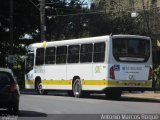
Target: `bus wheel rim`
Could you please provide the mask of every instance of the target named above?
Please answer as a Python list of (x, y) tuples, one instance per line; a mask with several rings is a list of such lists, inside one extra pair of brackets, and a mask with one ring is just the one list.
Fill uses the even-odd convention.
[(74, 91), (75, 95), (78, 96), (79, 95), (81, 91), (81, 87), (79, 81), (77, 81), (75, 82)]
[(42, 92), (42, 86), (41, 82), (38, 86), (38, 90), (41, 95)]

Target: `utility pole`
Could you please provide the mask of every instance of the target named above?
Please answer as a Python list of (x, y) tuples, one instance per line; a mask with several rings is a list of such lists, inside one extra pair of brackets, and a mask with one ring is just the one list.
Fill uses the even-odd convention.
[(45, 0), (41, 0), (40, 3), (40, 20), (41, 32), (40, 30), (41, 36), (41, 42), (46, 40), (46, 38), (45, 34), (46, 30), (45, 17)]
[(10, 0), (10, 46), (8, 59), (9, 67), (11, 70), (13, 67), (13, 58), (14, 60), (13, 55), (13, 0)]
[(142, 0), (142, 5), (144, 14), (144, 18), (146, 22), (147, 28), (148, 36), (151, 36), (151, 33), (149, 23), (149, 17), (147, 17), (147, 15), (145, 5), (144, 0)]

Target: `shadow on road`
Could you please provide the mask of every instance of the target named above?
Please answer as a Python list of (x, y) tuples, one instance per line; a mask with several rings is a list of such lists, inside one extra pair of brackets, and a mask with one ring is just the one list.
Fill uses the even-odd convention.
[[(98, 119), (102, 116), (101, 115), (97, 115), (83, 114), (84, 115), (78, 114), (48, 114), (50, 115), (46, 115), (42, 116), (44, 115), (41, 116), (37, 115), (39, 116), (35, 115), (37, 116), (30, 115), (32, 116), (29, 115), (26, 116), (22, 115), (24, 116), (20, 116), (19, 115), (18, 120), (100, 120)], [(28, 113), (28, 111), (21, 111), (23, 112), (21, 113), (26, 112), (27, 112), (28, 115)], [(31, 111), (29, 111), (29, 112), (33, 112)]]
[(141, 102), (154, 103), (160, 103), (160, 100), (159, 99), (149, 98), (144, 98), (132, 97), (122, 96), (118, 99), (110, 99), (103, 95), (99, 95), (95, 94), (96, 95), (92, 95), (86, 98), (96, 99), (103, 100), (119, 101), (123, 101), (134, 102)]
[[(148, 98), (144, 98), (132, 97), (122, 96), (118, 99), (112, 99), (108, 98), (103, 94), (92, 94), (92, 95), (82, 98), (79, 99), (92, 99), (103, 100), (118, 101), (122, 101), (135, 102), (139, 102), (154, 103), (160, 103), (160, 99)], [(68, 94), (60, 94), (56, 93), (58, 94), (48, 94), (50, 95), (57, 96), (61, 96), (70, 97), (66, 95)]]
[(39, 112), (31, 111), (20, 110), (19, 115), (19, 117), (47, 117), (47, 114)]
[[(78, 98), (81, 99), (90, 99), (105, 100), (120, 101), (136, 102), (140, 102), (155, 103), (160, 103), (160, 99), (150, 98), (141, 98), (137, 97), (123, 96), (122, 94), (121, 98), (117, 99), (118, 100), (112, 99), (107, 98), (104, 94), (91, 94), (91, 95), (84, 98)], [(65, 92), (50, 92), (45, 96), (56, 96), (69, 97), (67, 93)], [(22, 92), (22, 96), (23, 94), (28, 95), (37, 95), (36, 92)]]
[(47, 114), (39, 112), (31, 111), (20, 110), (19, 113), (19, 115), (17, 116), (11, 115), (7, 113), (6, 114), (6, 110), (0, 110), (0, 120), (97, 120), (102, 116), (100, 115), (83, 114)]
[(138, 102), (142, 102), (155, 103), (160, 103), (160, 100), (152, 98), (143, 98), (129, 97), (122, 97), (118, 100), (121, 101), (127, 101)]
[[(20, 110), (19, 113), (18, 117), (46, 117), (47, 115), (47, 114), (39, 112), (32, 111), (28, 111)], [(13, 114), (8, 113), (7, 110), (0, 110), (0, 116), (13, 116)]]

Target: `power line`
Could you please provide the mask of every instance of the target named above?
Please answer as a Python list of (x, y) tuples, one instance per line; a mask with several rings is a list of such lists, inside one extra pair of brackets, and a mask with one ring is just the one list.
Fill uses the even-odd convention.
[(51, 9), (63, 10), (72, 11), (77, 11), (86, 10), (82, 8), (82, 9), (69, 8), (61, 8), (51, 7)]
[(49, 17), (54, 17), (52, 18), (57, 17), (62, 17), (75, 16), (84, 15), (97, 14), (105, 14), (107, 12), (105, 11), (99, 11), (95, 12), (81, 13), (70, 14), (62, 15), (53, 15)]
[[(107, 14), (107, 12), (117, 12), (118, 13), (118, 12), (123, 12), (124, 11), (128, 12), (129, 13), (133, 12), (133, 11), (126, 11), (126, 10), (117, 10), (117, 11), (114, 10), (99, 10), (99, 11), (97, 10), (96, 11), (94, 10), (92, 12), (86, 12), (86, 13), (65, 14), (65, 15), (58, 15), (58, 12), (57, 15), (52, 15), (47, 18), (53, 17), (54, 19), (55, 17), (79, 16), (79, 15), (90, 15), (90, 14)], [(143, 12), (143, 8), (138, 10), (135, 10), (135, 11), (140, 11)], [(157, 8), (159, 9), (160, 7), (156, 7), (148, 10), (150, 10)], [(147, 11), (146, 9), (145, 10)], [(119, 11), (117, 12), (117, 11)], [(57, 9), (57, 8), (56, 8)]]

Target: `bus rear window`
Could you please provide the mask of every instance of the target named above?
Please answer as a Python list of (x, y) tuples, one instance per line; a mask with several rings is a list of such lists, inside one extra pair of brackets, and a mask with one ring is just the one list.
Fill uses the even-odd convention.
[(148, 60), (150, 55), (150, 41), (146, 39), (132, 38), (114, 38), (113, 41), (113, 54), (114, 58), (118, 61), (123, 61), (127, 62), (125, 61), (132, 62), (144, 62)]

